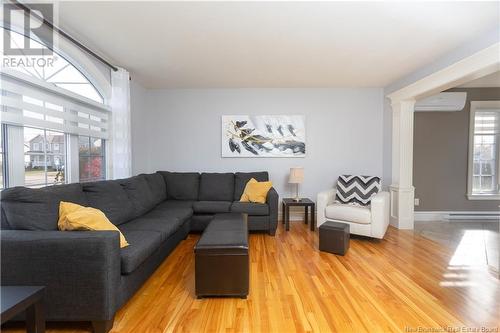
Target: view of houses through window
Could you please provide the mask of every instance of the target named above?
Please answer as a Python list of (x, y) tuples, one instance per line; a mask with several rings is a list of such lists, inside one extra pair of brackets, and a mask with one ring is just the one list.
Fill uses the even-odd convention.
[[(22, 145), (11, 145), (18, 151), (23, 148), (24, 178), (13, 182), (12, 186), (21, 184), (28, 187), (39, 187), (62, 184), (69, 182), (84, 182), (102, 180), (106, 178), (105, 140), (87, 136), (78, 136), (56, 131), (25, 126), (21, 127), (10, 125), (2, 125), (2, 132), (0, 144), (0, 188), (7, 187), (5, 174), (7, 176), (6, 158), (7, 132), (12, 131), (21, 133), (24, 139)], [(70, 142), (78, 143), (78, 153), (70, 154), (68, 148)], [(74, 174), (71, 179), (67, 178), (67, 170), (72, 167), (75, 171), (78, 164), (78, 173)]]
[(33, 187), (58, 184), (65, 183), (66, 141), (66, 137), (64, 133), (27, 127), (24, 127), (24, 148), (25, 186)]

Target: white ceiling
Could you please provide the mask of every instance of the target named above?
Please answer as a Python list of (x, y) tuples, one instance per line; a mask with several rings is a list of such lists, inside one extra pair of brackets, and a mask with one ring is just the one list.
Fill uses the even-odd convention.
[(465, 88), (471, 88), (492, 87), (500, 87), (500, 72), (496, 72), (491, 74), (475, 80), (469, 82), (458, 87)]
[(148, 88), (290, 87), (383, 87), (499, 25), (499, 2), (247, 2), (59, 2), (59, 25), (67, 31), (117, 65), (127, 68), (138, 82)]

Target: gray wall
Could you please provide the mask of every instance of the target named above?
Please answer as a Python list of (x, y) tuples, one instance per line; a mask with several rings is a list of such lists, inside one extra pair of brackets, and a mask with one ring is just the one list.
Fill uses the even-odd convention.
[(478, 88), (460, 89), (456, 88), (448, 91), (467, 91), (467, 101), (464, 110), (457, 112), (415, 112), (414, 143), (414, 165), (413, 172), (415, 191), (415, 198), (420, 198), (420, 205), (414, 208), (418, 211), (498, 211), (499, 200), (490, 201), (468, 200), (466, 196), (467, 190), (467, 178), (470, 102), (475, 101), (500, 100), (500, 88)]
[[(383, 165), (383, 110), (382, 89), (371, 88), (367, 89), (279, 89), (145, 90), (145, 108), (136, 107), (132, 117), (133, 159), (133, 173), (161, 170), (184, 171), (211, 171), (215, 172), (268, 170), (280, 196), (290, 196), (293, 190), (287, 183), (289, 168), (295, 166), (305, 166), (305, 182), (301, 188), (301, 193), (314, 199), (318, 191), (331, 188), (341, 173), (352, 173), (382, 175)], [(307, 156), (303, 158), (221, 158), (221, 116), (225, 114), (302, 114), (306, 116)], [(135, 89), (139, 96), (141, 89)]]

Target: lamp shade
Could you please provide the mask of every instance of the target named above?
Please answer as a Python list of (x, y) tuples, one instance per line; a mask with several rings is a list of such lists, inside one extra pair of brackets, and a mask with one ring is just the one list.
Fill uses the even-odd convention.
[(304, 168), (302, 167), (292, 167), (294, 168), (290, 168), (289, 183), (295, 184), (299, 184), (303, 182), (304, 178)]

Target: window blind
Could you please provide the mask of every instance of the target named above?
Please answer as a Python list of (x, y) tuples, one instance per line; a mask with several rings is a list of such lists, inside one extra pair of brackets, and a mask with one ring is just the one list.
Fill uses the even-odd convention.
[(486, 110), (481, 110), (475, 111), (474, 134), (477, 135), (495, 135), (500, 133), (500, 110)]
[(493, 168), (496, 170), (492, 173), (496, 174), (496, 191), (500, 193), (500, 141), (500, 110), (496, 109), (477, 109), (474, 115), (474, 135), (477, 136), (489, 137), (494, 147), (494, 151), (492, 153), (494, 157), (492, 161), (497, 165)]
[(56, 87), (52, 89), (44, 86), (34, 85), (20, 78), (2, 74), (0, 78), (0, 92), (1, 122), (3, 123), (21, 126), (28, 126), (60, 131), (65, 133), (95, 137), (104, 139), (108, 139), (110, 112), (108, 107), (89, 100), (72, 98), (61, 92)]

